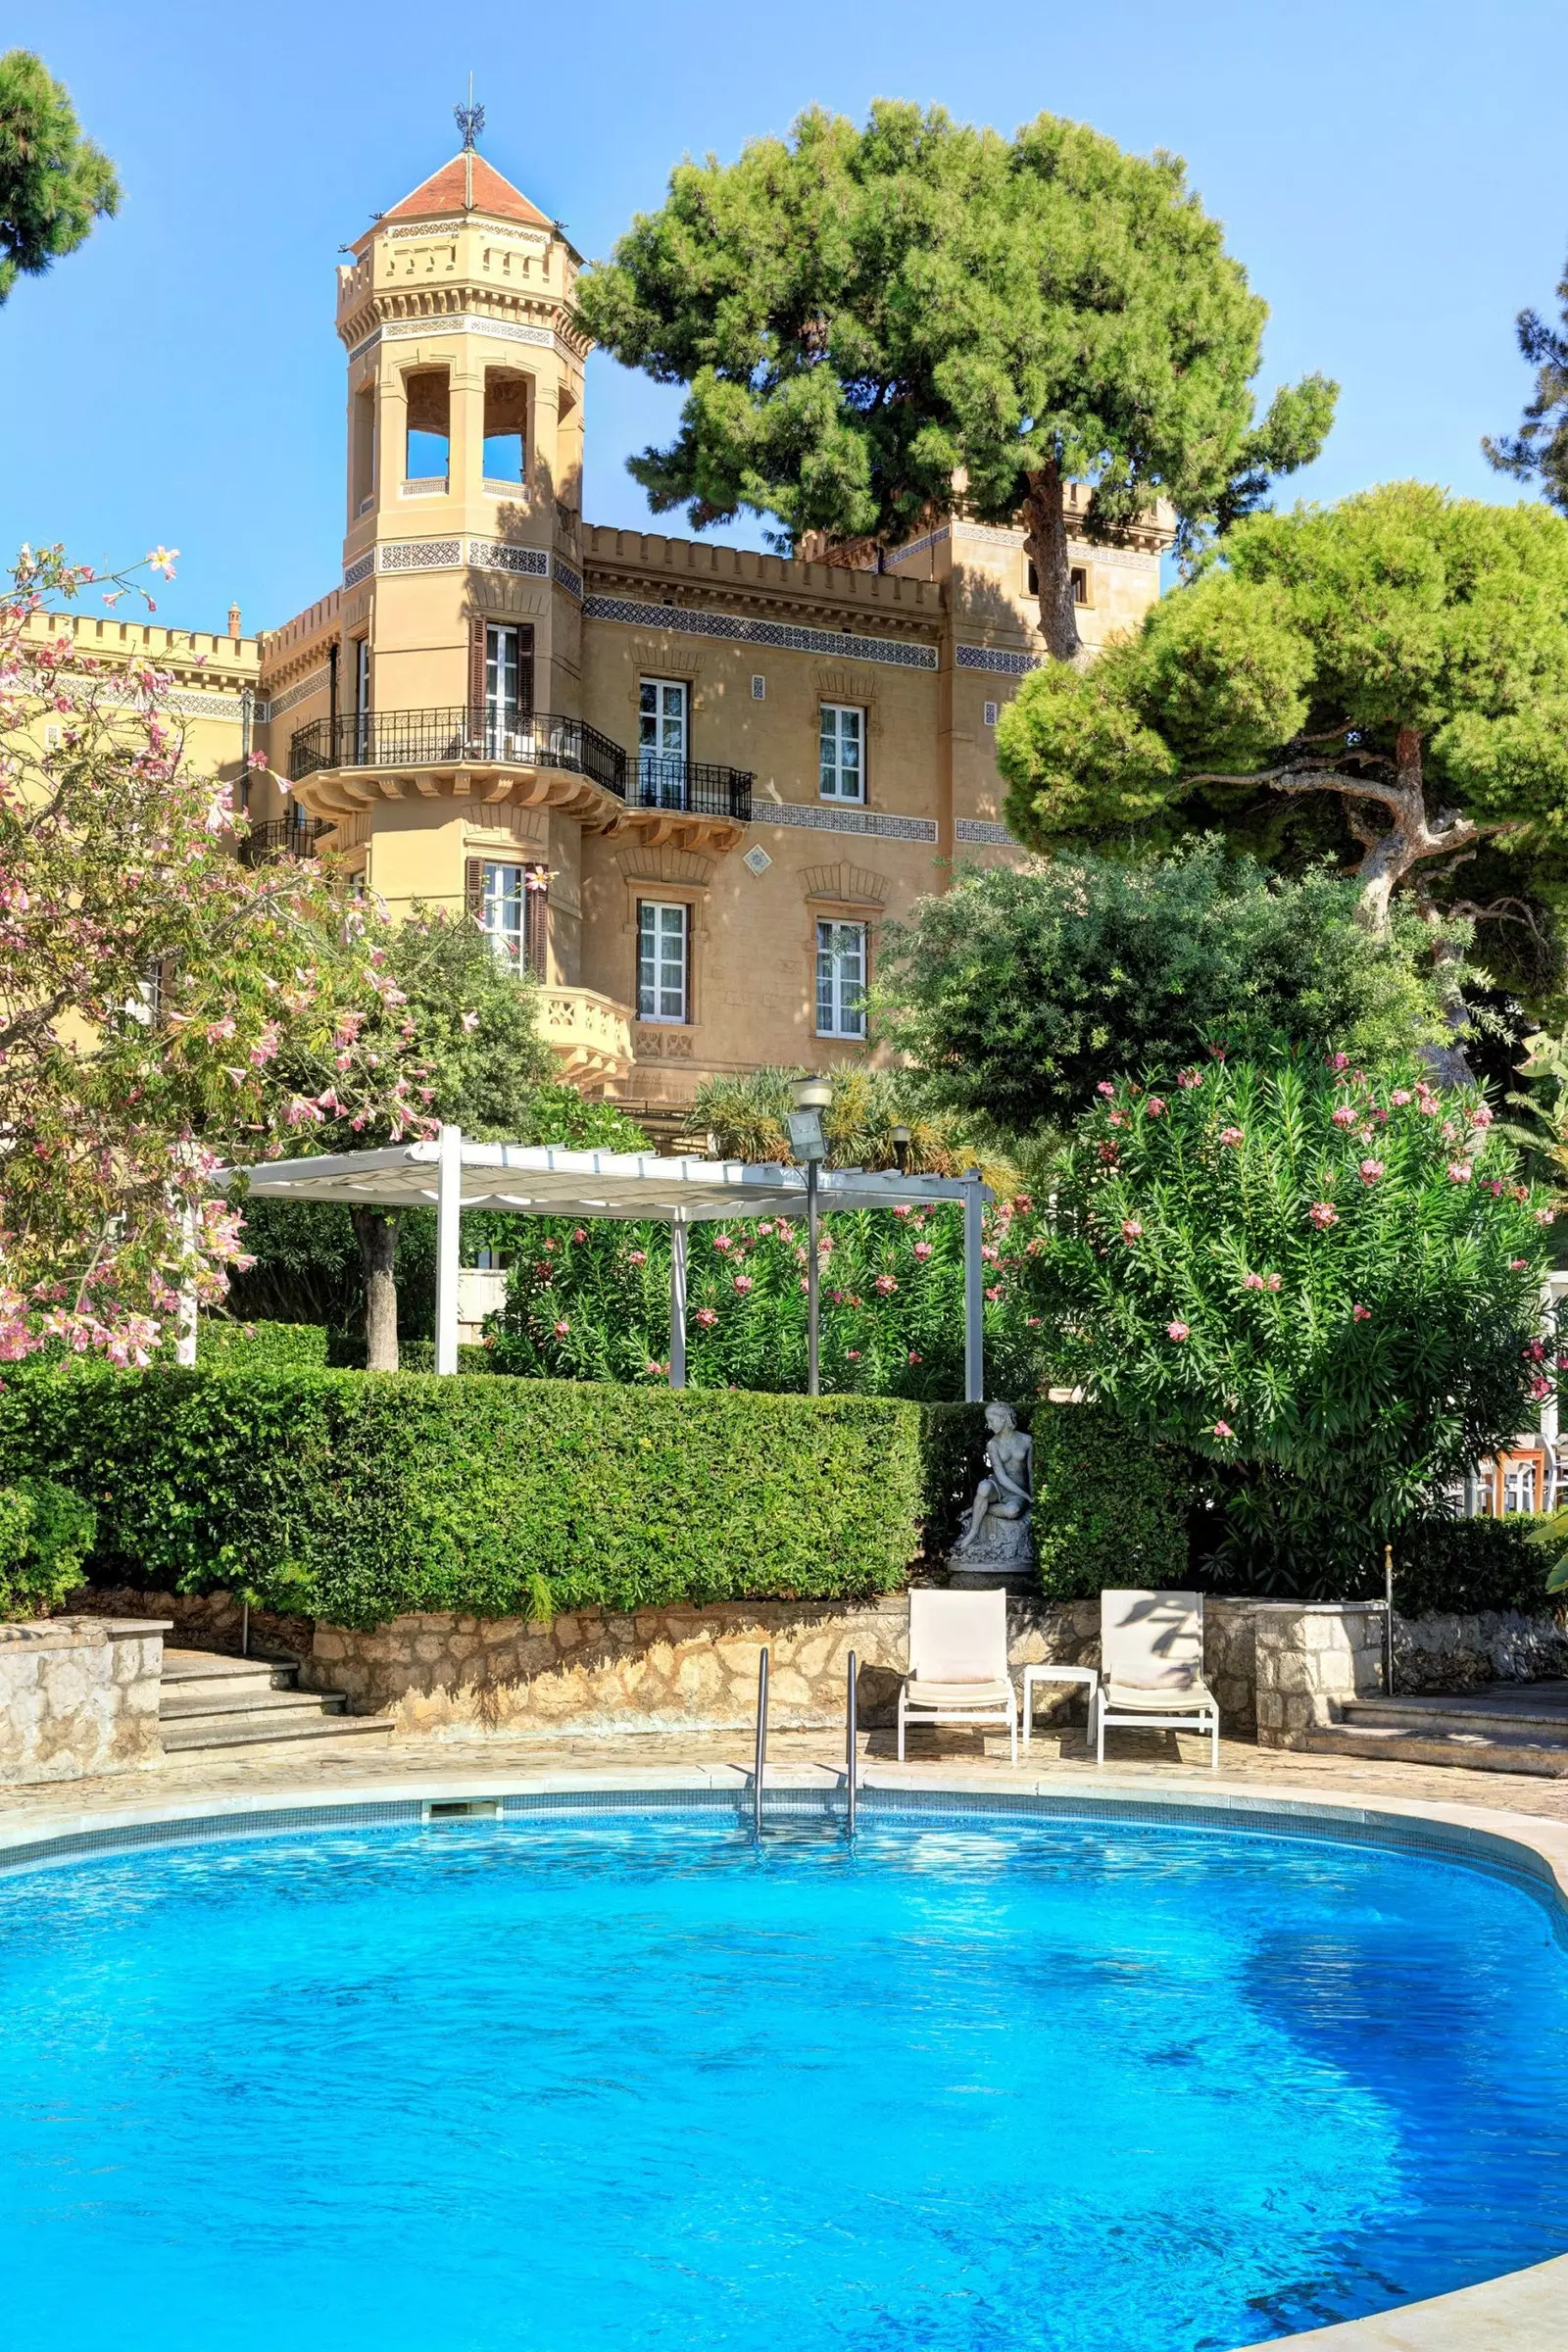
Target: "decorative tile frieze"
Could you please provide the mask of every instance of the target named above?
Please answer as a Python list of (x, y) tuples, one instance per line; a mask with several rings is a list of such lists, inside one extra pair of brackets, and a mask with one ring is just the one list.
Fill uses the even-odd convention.
[(940, 836), (935, 820), (820, 806), (779, 803), (754, 798), (753, 820), (757, 824), (774, 824), (830, 833), (935, 844)]
[(783, 650), (927, 670), (938, 668), (938, 653), (933, 647), (844, 632), (814, 629), (676, 606), (645, 603), (602, 595), (588, 595), (584, 601), (585, 617), (674, 633), (774, 647)]
[(255, 715), (258, 721), (264, 723), (284, 714), (314, 694), (329, 686), (330, 670), (323, 665), (269, 701), (258, 701), (255, 707)]
[(344, 570), (342, 583), (344, 590), (351, 590), (370, 575), (374, 568), (374, 555), (371, 553), (358, 559)]
[(343, 587), (350, 590), (375, 571), (381, 574), (416, 572), (467, 566), (539, 578), (555, 576), (569, 595), (582, 599), (582, 581), (578, 571), (542, 550), (484, 539), (453, 537), (385, 542), (344, 570)]
[(582, 602), (584, 593), (582, 577), (578, 571), (558, 558), (552, 557), (551, 567), (553, 575), (566, 593), (578, 602)]
[(960, 818), (956, 823), (956, 840), (961, 845), (996, 847), (1021, 847), (1004, 824), (988, 820)]
[(1030, 654), (975, 645), (957, 644), (955, 650), (956, 666), (960, 669), (976, 670), (1010, 676), (1025, 676), (1041, 665), (1042, 658)]
[(473, 567), (499, 570), (538, 577), (549, 577), (550, 559), (543, 550), (470, 538), (467, 544), (467, 564)]
[(453, 538), (390, 542), (382, 544), (377, 551), (376, 568), (381, 573), (413, 572), (459, 566), (463, 561), (463, 542), (461, 538)]
[(950, 539), (950, 526), (943, 525), (899, 549), (889, 552), (884, 558), (884, 568), (891, 568), (902, 564)]

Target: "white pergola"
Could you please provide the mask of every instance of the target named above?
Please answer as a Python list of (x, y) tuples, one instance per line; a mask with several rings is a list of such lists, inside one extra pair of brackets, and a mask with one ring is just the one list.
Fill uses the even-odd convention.
[[(489, 1209), (517, 1214), (662, 1221), (671, 1227), (670, 1386), (684, 1388), (686, 1345), (686, 1227), (728, 1218), (802, 1214), (807, 1207), (807, 1174), (804, 1167), (466, 1142), (457, 1127), (446, 1126), (435, 1140), (350, 1153), (258, 1163), (220, 1171), (214, 1182), (224, 1191), (244, 1177), (254, 1200), (325, 1201), (394, 1207), (434, 1205), (437, 1212), (436, 1371), (454, 1375), (458, 1367), (459, 1219), (463, 1209)], [(965, 1396), (972, 1402), (984, 1396), (982, 1209), (993, 1197), (975, 1169), (961, 1179), (823, 1168), (816, 1183), (818, 1211), (962, 1202), (964, 1217)]]

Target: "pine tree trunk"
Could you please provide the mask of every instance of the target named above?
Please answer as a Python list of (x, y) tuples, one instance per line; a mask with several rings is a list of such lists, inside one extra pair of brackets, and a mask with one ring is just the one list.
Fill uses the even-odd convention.
[(1059, 465), (1054, 461), (1029, 477), (1029, 491), (1020, 514), (1025, 530), (1025, 549), (1036, 569), (1041, 629), (1052, 657), (1062, 662), (1075, 662), (1081, 651), (1071, 580), (1071, 568)]
[(399, 1361), (395, 1262), (401, 1218), (398, 1211), (356, 1206), (351, 1209), (351, 1219), (359, 1245), (364, 1275), (367, 1368), (371, 1371), (398, 1371)]

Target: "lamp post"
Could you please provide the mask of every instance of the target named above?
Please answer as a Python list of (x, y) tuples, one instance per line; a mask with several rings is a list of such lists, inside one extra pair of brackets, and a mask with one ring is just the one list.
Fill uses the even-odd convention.
[(826, 1153), (822, 1115), (832, 1101), (831, 1083), (824, 1077), (812, 1075), (797, 1081), (792, 1089), (793, 1108), (788, 1118), (793, 1152), (806, 1165), (808, 1207), (808, 1393), (814, 1397), (819, 1394), (819, 1288), (817, 1185), (819, 1167)]
[(907, 1126), (901, 1123), (892, 1128), (891, 1140), (896, 1165), (900, 1174), (907, 1173), (910, 1154), (911, 1133)]

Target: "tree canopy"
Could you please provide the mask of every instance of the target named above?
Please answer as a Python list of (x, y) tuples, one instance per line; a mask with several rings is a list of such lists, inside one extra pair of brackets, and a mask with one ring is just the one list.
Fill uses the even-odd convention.
[(1191, 584), (1172, 593), (1088, 672), (1054, 666), (1032, 673), (1003, 716), (998, 737), (1009, 826), (1030, 847), (1125, 837), (1129, 828), (1168, 825), (1173, 811), (1244, 827), (1261, 805), (1304, 798), (1337, 810), (1343, 841), (1355, 846), (1364, 921), (1386, 930), (1393, 892), (1403, 886), (1429, 904), (1434, 883), (1490, 841), (1551, 856), (1568, 843), (1568, 522), (1539, 507), (1493, 507), (1412, 482), (1370, 490), (1332, 508), (1251, 516), (1239, 523)]
[(1235, 1054), (1268, 1055), (1290, 1045), (1346, 1049), (1368, 1060), (1404, 1051), (1437, 1028), (1438, 1004), (1428, 959), (1414, 960), (1419, 922), (1403, 916), (1392, 940), (1377, 941), (1358, 923), (1355, 886), (1317, 866), (1298, 880), (1271, 877), (1252, 859), (1233, 858), (1212, 838), (1137, 865), (1094, 857), (1063, 857), (1024, 869), (961, 870), (949, 891), (920, 901), (906, 925), (889, 927), (881, 956), (882, 1026), (911, 1059), (926, 1101), (1016, 1136), (1066, 1123), (1095, 1101), (1098, 1083), (1116, 1072), (1201, 1061), (1216, 1045)]
[(1518, 480), (1539, 482), (1543, 498), (1560, 513), (1568, 514), (1568, 276), (1566, 272), (1556, 288), (1562, 323), (1552, 327), (1532, 308), (1518, 314), (1514, 329), (1521, 355), (1536, 370), (1535, 394), (1524, 410), (1519, 431), (1510, 435), (1483, 436), (1482, 449), (1492, 466)]
[(117, 213), (122, 192), (109, 157), (81, 134), (68, 91), (32, 53), (17, 48), (0, 57), (0, 304), (8, 297), (21, 273), (44, 273), (56, 258), (71, 253), (85, 240), (97, 219)]
[(807, 534), (886, 546), (958, 508), (986, 522), (1023, 525), (1040, 583), (1041, 626), (1054, 656), (1078, 650), (1061, 491), (1069, 476), (1093, 485), (1083, 529), (1107, 539), (1163, 497), (1191, 535), (1255, 507), (1270, 479), (1314, 458), (1331, 422), (1337, 388), (1318, 375), (1279, 392), (1259, 421), (1252, 394), (1266, 311), (1170, 154), (1134, 158), (1091, 128), (1044, 113), (1009, 139), (907, 103), (877, 102), (864, 128), (814, 108), (800, 116), (789, 138), (751, 141), (734, 164), (684, 162), (673, 171), (664, 207), (635, 220), (608, 262), (583, 274), (576, 295), (585, 328), (618, 360), (689, 389), (677, 439), (629, 461), (657, 512), (684, 506), (697, 528), (749, 509), (779, 521), (778, 542), (792, 553)]

